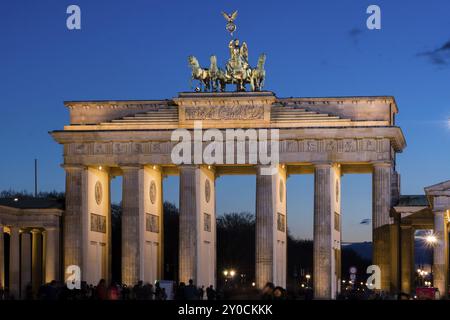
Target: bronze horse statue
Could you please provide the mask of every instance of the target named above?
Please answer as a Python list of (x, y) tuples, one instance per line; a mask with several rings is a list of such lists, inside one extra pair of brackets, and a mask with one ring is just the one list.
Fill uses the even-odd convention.
[(189, 56), (188, 59), (189, 64), (192, 70), (191, 79), (192, 80), (199, 80), (200, 82), (203, 86), (203, 91), (206, 92), (210, 91), (210, 87), (211, 79), (209, 70), (201, 68), (201, 67), (196, 57), (192, 56)]

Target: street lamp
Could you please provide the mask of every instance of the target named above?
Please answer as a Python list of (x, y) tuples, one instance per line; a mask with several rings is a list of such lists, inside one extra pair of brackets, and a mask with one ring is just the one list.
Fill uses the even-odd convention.
[(227, 277), (229, 272), (227, 271), (229, 270), (224, 270), (223, 274), (224, 274), (225, 277)]
[(426, 242), (431, 246), (433, 246), (436, 242), (437, 244), (437, 237), (433, 234), (429, 234), (431, 235), (426, 236)]
[[(432, 230), (425, 238), (427, 245), (433, 249), (432, 254), (431, 260), (433, 260), (433, 254), (434, 248), (438, 242), (438, 238), (437, 238), (436, 234), (432, 233), (434, 232)], [(431, 279), (433, 279), (433, 262), (431, 262), (430, 267), (430, 271)], [(429, 281), (429, 285), (431, 286), (431, 281)], [(428, 275), (428, 272), (426, 272), (425, 275)]]
[(229, 273), (231, 277), (234, 277), (236, 272), (234, 271), (236, 270), (231, 270)]
[(309, 287), (309, 281), (311, 277), (311, 276), (312, 275), (308, 274), (304, 277), (306, 277), (307, 283), (307, 287)]

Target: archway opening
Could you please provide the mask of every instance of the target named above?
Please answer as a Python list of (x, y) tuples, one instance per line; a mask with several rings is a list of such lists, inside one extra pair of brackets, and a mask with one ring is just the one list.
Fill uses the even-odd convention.
[(301, 175), (291, 175), (287, 180), (287, 228), (288, 232), (287, 261), (287, 289), (294, 294), (300, 293), (300, 295), (306, 294), (308, 289), (312, 287), (313, 259), (313, 229), (314, 207), (314, 174), (303, 174)]
[(178, 281), (179, 249), (179, 180), (180, 182), (179, 176), (171, 175), (163, 179), (163, 199), (164, 205), (163, 209), (164, 219), (163, 218), (164, 228), (163, 238), (164, 246), (164, 266), (163, 275), (164, 279)]
[(234, 287), (246, 288), (251, 287), (255, 280), (255, 216), (256, 182), (255, 175), (230, 175), (219, 177), (216, 181), (216, 207), (217, 229), (216, 273), (217, 277), (217, 286), (220, 288), (233, 286)]
[(372, 262), (372, 174), (343, 174), (341, 181), (341, 211), (342, 215), (341, 234), (341, 259), (342, 263), (341, 276), (342, 281), (341, 292), (343, 293), (352, 289), (362, 291), (367, 289), (365, 284), (368, 276), (366, 273), (367, 268)]
[(121, 281), (122, 249), (121, 221), (122, 215), (122, 176), (115, 176), (111, 181), (110, 187), (111, 193), (111, 252), (114, 252), (111, 256), (111, 276), (113, 281), (120, 283)]

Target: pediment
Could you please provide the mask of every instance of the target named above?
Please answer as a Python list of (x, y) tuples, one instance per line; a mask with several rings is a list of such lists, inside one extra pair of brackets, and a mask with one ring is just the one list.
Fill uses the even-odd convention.
[(425, 193), (429, 196), (443, 195), (450, 196), (450, 180), (449, 180), (442, 182), (425, 188)]

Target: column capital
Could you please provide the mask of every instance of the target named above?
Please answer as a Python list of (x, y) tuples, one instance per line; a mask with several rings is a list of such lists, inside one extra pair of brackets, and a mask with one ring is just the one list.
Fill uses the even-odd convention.
[(391, 161), (374, 161), (370, 163), (373, 165), (371, 166), (376, 167), (392, 167), (393, 165)]
[(86, 165), (78, 164), (61, 164), (61, 167), (66, 171), (72, 171), (88, 169)]
[(43, 231), (43, 232), (50, 231), (59, 231), (60, 229), (59, 227), (51, 226), (49, 227), (45, 227)]
[(163, 172), (163, 168), (159, 165), (155, 165), (150, 164), (142, 166), (145, 168), (149, 168), (150, 169), (161, 173)]
[(123, 171), (130, 171), (139, 170), (143, 168), (144, 166), (140, 164), (119, 164), (120, 169)]
[(10, 232), (14, 232), (12, 231), (19, 233), (20, 233), (20, 227), (16, 225), (9, 225), (9, 228)]
[(321, 162), (314, 162), (313, 164), (314, 168), (331, 168), (333, 166), (333, 162), (328, 161), (325, 161)]
[(255, 170), (256, 168), (257, 175), (265, 175), (270, 176), (281, 172), (283, 173), (287, 173), (287, 166), (284, 164), (269, 165), (265, 165), (257, 164), (259, 165), (255, 165)]

